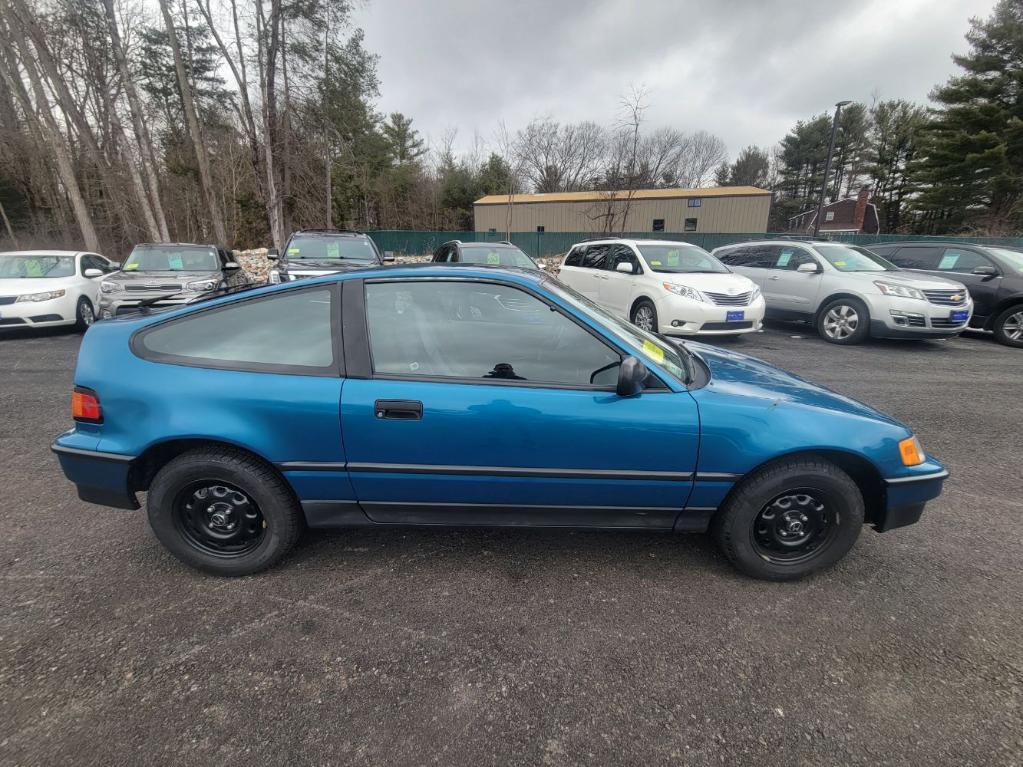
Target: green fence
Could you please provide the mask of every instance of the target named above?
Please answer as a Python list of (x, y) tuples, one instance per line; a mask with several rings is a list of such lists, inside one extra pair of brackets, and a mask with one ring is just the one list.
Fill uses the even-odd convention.
[[(431, 255), (439, 245), (450, 240), (475, 241), (496, 241), (505, 239), (504, 233), (461, 231), (438, 231), (381, 230), (368, 232), (380, 249), (404, 255)], [(573, 244), (602, 235), (598, 233), (570, 232), (512, 232), (511, 242), (530, 255), (535, 257), (564, 254)], [(636, 239), (667, 239), (689, 242), (709, 250), (733, 243), (768, 238), (783, 238), (789, 235), (781, 233), (694, 233), (633, 232), (617, 234), (622, 237)], [(981, 244), (1023, 247), (1023, 237), (932, 237), (928, 236), (847, 234), (849, 235), (833, 235), (829, 239), (860, 245), (896, 241), (960, 241)]]

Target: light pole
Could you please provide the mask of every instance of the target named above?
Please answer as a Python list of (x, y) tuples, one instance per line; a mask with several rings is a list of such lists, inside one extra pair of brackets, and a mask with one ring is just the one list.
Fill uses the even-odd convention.
[(823, 213), (824, 202), (836, 139), (839, 115), (842, 108), (852, 102), (848, 100), (837, 102), (833, 121), (828, 152), (824, 172), (816, 216), (814, 222), (814, 229), (813, 236), (818, 237)]

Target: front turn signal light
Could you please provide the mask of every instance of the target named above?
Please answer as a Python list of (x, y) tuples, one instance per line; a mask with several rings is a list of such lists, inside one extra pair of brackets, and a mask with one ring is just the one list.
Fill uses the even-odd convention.
[(905, 466), (915, 466), (921, 464), (925, 461), (925, 455), (919, 440), (914, 436), (903, 440), (899, 442), (899, 448), (902, 461)]
[(75, 421), (90, 423), (103, 423), (102, 411), (99, 400), (94, 391), (83, 387), (76, 386), (72, 395), (72, 416)]

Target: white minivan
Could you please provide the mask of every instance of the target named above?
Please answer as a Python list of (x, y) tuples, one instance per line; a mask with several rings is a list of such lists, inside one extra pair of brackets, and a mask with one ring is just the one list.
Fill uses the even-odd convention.
[(761, 328), (765, 307), (760, 289), (748, 278), (734, 273), (706, 251), (690, 243), (661, 240), (632, 240), (612, 237), (581, 242), (571, 248), (563, 261), (558, 279), (615, 315), (628, 319), (644, 330), (675, 336), (710, 335), (733, 335), (756, 332)]

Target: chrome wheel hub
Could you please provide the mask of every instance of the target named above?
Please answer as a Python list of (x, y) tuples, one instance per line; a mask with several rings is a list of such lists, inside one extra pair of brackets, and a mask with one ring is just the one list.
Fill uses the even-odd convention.
[(634, 323), (639, 328), (649, 331), (653, 331), (654, 327), (653, 311), (647, 306), (642, 306), (635, 312)]
[(843, 340), (854, 334), (859, 326), (859, 316), (855, 309), (848, 305), (839, 305), (830, 309), (825, 315), (823, 325), (825, 334), (829, 337), (834, 339)]
[(1019, 341), (1023, 340), (1023, 311), (1012, 314), (1008, 317), (1003, 324), (1003, 330), (1006, 336), (1013, 341)]

